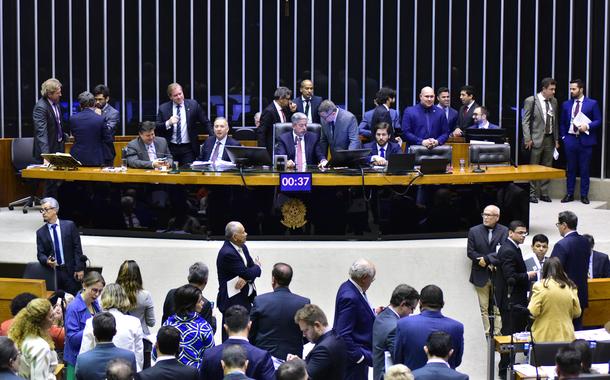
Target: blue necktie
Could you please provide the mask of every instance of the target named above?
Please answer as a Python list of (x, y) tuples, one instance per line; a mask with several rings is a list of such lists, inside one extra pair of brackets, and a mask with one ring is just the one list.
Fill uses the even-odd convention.
[(61, 254), (59, 242), (59, 238), (57, 232), (57, 224), (53, 224), (52, 226), (53, 232), (54, 248), (56, 261), (59, 266), (63, 265), (63, 258)]
[(180, 144), (182, 142), (181, 135), (181, 115), (180, 110), (181, 106), (180, 105), (176, 105), (176, 114), (178, 118), (178, 121), (176, 125), (176, 144)]
[(334, 139), (335, 123), (334, 121), (333, 121), (329, 123), (331, 128), (331, 132), (333, 136), (333, 140)]
[(385, 150), (382, 146), (382, 148), (380, 148), (380, 157), (385, 158)]

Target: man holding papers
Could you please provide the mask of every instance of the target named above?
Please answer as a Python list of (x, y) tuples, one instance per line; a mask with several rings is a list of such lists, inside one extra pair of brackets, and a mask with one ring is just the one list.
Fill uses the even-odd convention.
[(580, 189), (581, 203), (589, 204), (588, 194), (589, 188), (589, 169), (593, 147), (597, 142), (596, 134), (601, 125), (601, 115), (597, 101), (584, 96), (584, 84), (582, 80), (576, 79), (570, 82), (570, 89), (571, 99), (563, 103), (560, 128), (560, 134), (565, 146), (567, 165), (567, 192), (561, 203), (570, 202), (574, 200), (576, 172), (578, 170), (581, 178)]

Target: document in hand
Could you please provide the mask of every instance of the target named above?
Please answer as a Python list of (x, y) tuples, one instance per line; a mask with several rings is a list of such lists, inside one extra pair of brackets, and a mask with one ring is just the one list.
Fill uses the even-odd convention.
[(234, 296), (239, 293), (240, 293), (241, 289), (236, 289), (236, 285), (239, 280), (239, 276), (237, 276), (226, 282), (228, 297), (230, 298)]
[[(581, 110), (574, 118), (572, 122), (575, 125), (579, 126), (583, 124), (585, 124), (589, 125), (591, 122), (591, 121)], [(588, 130), (584, 132), (585, 134), (589, 135), (589, 131)]]

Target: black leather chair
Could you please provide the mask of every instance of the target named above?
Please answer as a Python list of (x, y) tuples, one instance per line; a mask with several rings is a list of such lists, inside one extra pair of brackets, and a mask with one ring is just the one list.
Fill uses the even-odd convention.
[(571, 342), (546, 342), (542, 343), (536, 343), (533, 349), (530, 350), (529, 357), (529, 365), (546, 366), (551, 366), (555, 365), (555, 357), (559, 349), (563, 347), (567, 347)]
[(232, 133), (232, 137), (237, 140), (241, 141), (242, 140), (256, 140), (256, 127), (234, 127)]
[(610, 341), (598, 341), (592, 355), (592, 363), (606, 363), (610, 362)]
[(47, 290), (52, 291), (56, 291), (56, 279), (54, 270), (51, 268), (43, 265), (36, 261), (27, 263), (23, 275), (23, 279), (41, 279), (46, 281), (46, 286)]
[(448, 145), (443, 145), (435, 147), (436, 148), (429, 149), (421, 145), (412, 145), (408, 147), (408, 153), (411, 153), (415, 155), (415, 165), (420, 165), (422, 159), (433, 158), (442, 158), (446, 159), (451, 163), (452, 157), (452, 146)]
[[(12, 162), (16, 175), (21, 178), (21, 171), (27, 168), (27, 166), (35, 163), (35, 160), (33, 156), (33, 150), (34, 138), (13, 138), (11, 146), (11, 152)], [(27, 214), (28, 209), (40, 204), (40, 199), (35, 195), (30, 195), (30, 196), (11, 202), (8, 205), (9, 210), (13, 210), (15, 206), (23, 206), (22, 211)], [(38, 180), (28, 181), (21, 180), (30, 185), (30, 194), (35, 194), (38, 186)]]
[(510, 153), (510, 144), (471, 144), (469, 147), (469, 160), (471, 165), (476, 165), (481, 164), (497, 166), (506, 166), (511, 164)]
[[(273, 153), (272, 162), (275, 162), (275, 151), (279, 143), (280, 136), (284, 133), (288, 132), (293, 130), (292, 123), (275, 123), (273, 129), (274, 152)], [(321, 125), (316, 123), (307, 123), (307, 133), (313, 133), (317, 135), (317, 139), (319, 140), (321, 132)]]

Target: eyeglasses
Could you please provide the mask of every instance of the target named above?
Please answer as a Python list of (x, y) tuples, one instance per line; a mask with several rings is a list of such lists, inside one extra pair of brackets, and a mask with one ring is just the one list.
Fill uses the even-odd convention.
[(44, 213), (43, 214), (51, 210), (55, 209), (55, 207), (50, 207), (48, 208), (42, 208), (40, 209), (40, 213)]
[(564, 223), (562, 222), (558, 222), (554, 224), (556, 225), (554, 226), (558, 227), (562, 224)]
[(527, 236), (530, 234), (526, 231), (516, 231), (513, 233), (525, 236)]
[(497, 217), (500, 215), (496, 214), (492, 214), (482, 213), (481, 216), (484, 217)]

